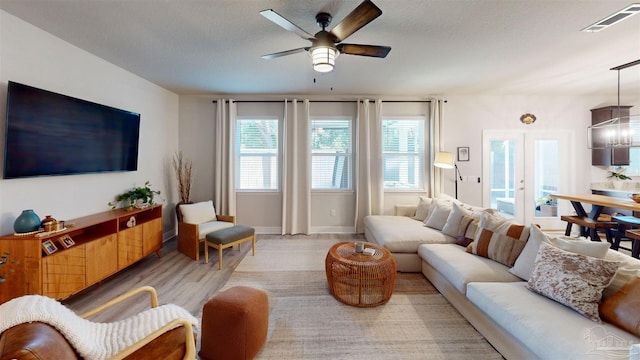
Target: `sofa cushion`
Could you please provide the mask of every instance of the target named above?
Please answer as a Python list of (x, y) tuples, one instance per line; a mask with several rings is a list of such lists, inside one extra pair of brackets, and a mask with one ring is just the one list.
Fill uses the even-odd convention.
[(199, 235), (199, 239), (205, 239), (206, 235), (212, 232), (227, 228), (234, 227), (234, 222), (214, 221), (209, 222), (200, 224), (198, 227)]
[(199, 224), (211, 221), (215, 221), (217, 219), (213, 203), (210, 199), (209, 201), (200, 202), (192, 204), (180, 204), (179, 207), (182, 214), (183, 220), (185, 223), (194, 224)]
[(435, 206), (431, 212), (429, 216), (425, 221), (425, 226), (438, 230), (442, 230), (446, 223), (450, 213), (452, 210), (453, 204), (451, 201), (439, 199), (435, 199)]
[(508, 272), (508, 267), (492, 260), (467, 253), (464, 248), (453, 244), (423, 244), (418, 249), (418, 253), (420, 257), (434, 268), (450, 283), (459, 291), (463, 294), (466, 293), (467, 284), (471, 282), (498, 282), (521, 281), (519, 278)]
[(557, 237), (549, 236), (544, 233), (536, 226), (533, 223), (530, 227), (530, 236), (524, 248), (519, 255), (510, 271), (515, 275), (523, 279), (528, 281), (541, 243), (549, 243), (561, 249), (575, 253), (598, 258), (604, 258), (610, 245), (605, 242), (598, 242), (588, 241), (583, 238), (574, 238), (562, 236)]
[(421, 196), (420, 195), (415, 215), (413, 217), (414, 220), (423, 221), (428, 217), (431, 203), (432, 203), (433, 199), (427, 197)]
[(640, 342), (640, 338), (607, 323), (597, 324), (567, 307), (554, 301), (526, 289), (526, 282), (492, 283), (476, 282), (468, 285), (467, 298), (498, 325), (511, 334), (540, 359), (619, 359), (627, 358), (631, 344)]
[(453, 237), (457, 237), (459, 233), (459, 228), (462, 226), (461, 222), (464, 215), (471, 216), (472, 212), (465, 209), (460, 205), (456, 203), (452, 203), (452, 208), (447, 219), (445, 224), (442, 228), (442, 232), (448, 235)]
[(610, 283), (618, 268), (620, 263), (586, 256), (565, 251), (546, 243), (542, 243), (539, 250), (527, 285), (529, 289), (572, 308), (581, 314), (595, 321), (600, 322), (598, 306), (602, 298), (602, 291)]
[(480, 217), (479, 227), (470, 251), (474, 254), (489, 258), (511, 267), (524, 247), (529, 236), (529, 228), (523, 225), (518, 225), (503, 217), (486, 212), (483, 212)]
[(384, 215), (366, 216), (364, 222), (366, 232), (370, 234), (374, 241), (379, 245), (386, 247), (389, 251), (399, 253), (417, 253), (418, 246), (425, 243), (451, 243), (455, 242), (455, 238), (442, 234), (440, 231), (423, 226), (423, 223), (412, 219), (408, 217)]
[(636, 277), (625, 285), (614, 294), (601, 302), (599, 307), (600, 315), (603, 320), (613, 324), (637, 336), (640, 336), (640, 278)]

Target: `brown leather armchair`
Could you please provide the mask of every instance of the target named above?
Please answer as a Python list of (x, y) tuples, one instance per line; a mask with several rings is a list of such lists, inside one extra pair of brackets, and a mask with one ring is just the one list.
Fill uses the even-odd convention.
[[(0, 360), (16, 359), (21, 360), (53, 360), (82, 359), (59, 331), (50, 325), (40, 322), (30, 322), (14, 326), (0, 334)], [(121, 352), (111, 359), (165, 359), (174, 360), (195, 358), (195, 336), (190, 322), (178, 319), (171, 322), (145, 338)], [(155, 289), (148, 287), (142, 287), (116, 298), (105, 304), (80, 316), (86, 318), (144, 291), (149, 292), (151, 296), (151, 307), (156, 307), (158, 303)]]

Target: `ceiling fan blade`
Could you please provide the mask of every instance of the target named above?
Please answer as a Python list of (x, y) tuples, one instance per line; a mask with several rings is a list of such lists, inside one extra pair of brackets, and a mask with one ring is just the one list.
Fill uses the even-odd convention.
[(303, 47), (305, 48), (300, 48), (274, 53), (260, 56), (264, 59), (272, 59), (297, 53), (304, 52), (309, 50), (309, 47)]
[(342, 41), (355, 32), (382, 14), (381, 10), (369, 0), (365, 0), (348, 15), (337, 25), (329, 32), (337, 38), (336, 42)]
[(356, 55), (374, 57), (385, 58), (390, 51), (392, 47), (384, 46), (367, 45), (351, 44), (339, 44), (336, 46), (342, 55), (343, 54)]
[(260, 12), (260, 14), (286, 30), (290, 31), (295, 33), (304, 39), (309, 40), (314, 40), (315, 36), (310, 34), (277, 13), (271, 9), (267, 9)]

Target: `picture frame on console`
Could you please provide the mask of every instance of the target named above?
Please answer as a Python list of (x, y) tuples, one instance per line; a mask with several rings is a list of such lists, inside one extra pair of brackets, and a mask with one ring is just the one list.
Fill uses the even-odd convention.
[(63, 235), (57, 239), (60, 244), (63, 248), (67, 249), (75, 245), (75, 243), (72, 238), (68, 235)]
[(46, 254), (49, 255), (50, 255), (56, 252), (58, 249), (52, 240), (48, 240), (42, 243), (42, 247)]

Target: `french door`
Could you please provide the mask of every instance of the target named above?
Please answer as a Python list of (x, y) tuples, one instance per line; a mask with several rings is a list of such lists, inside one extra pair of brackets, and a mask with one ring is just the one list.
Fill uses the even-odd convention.
[(539, 225), (544, 229), (561, 229), (565, 226), (560, 220), (560, 215), (570, 213), (569, 206), (562, 201), (559, 208), (556, 200), (549, 197), (550, 194), (570, 191), (570, 178), (573, 173), (572, 166), (573, 133), (567, 130), (530, 131), (506, 130), (484, 130), (483, 135), (483, 206), (498, 209), (503, 216), (513, 218), (516, 222), (528, 225), (534, 223)]

